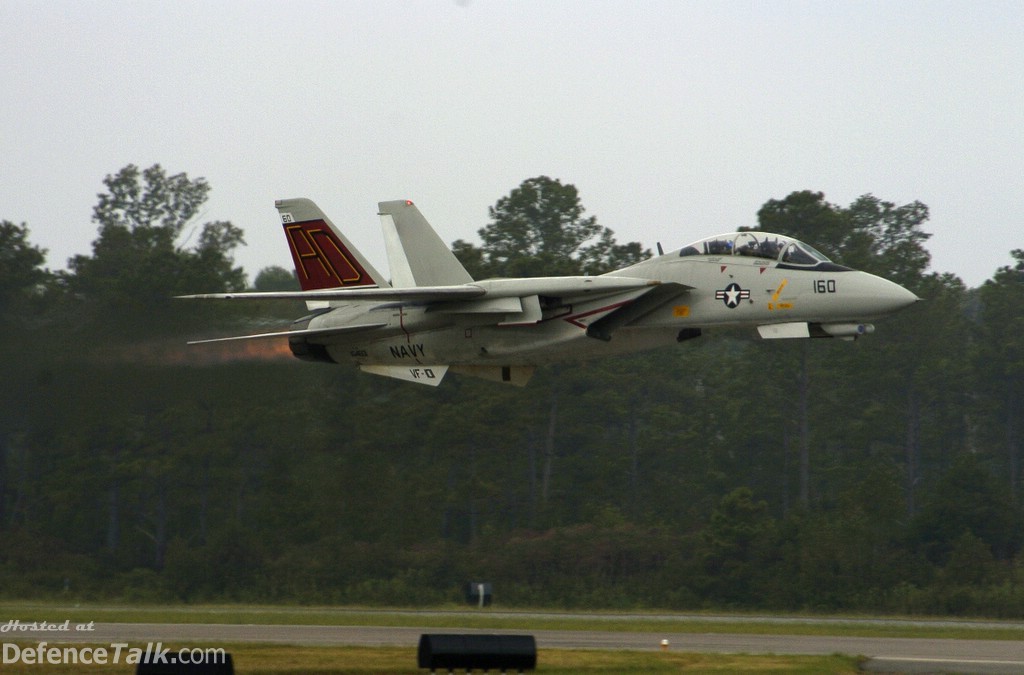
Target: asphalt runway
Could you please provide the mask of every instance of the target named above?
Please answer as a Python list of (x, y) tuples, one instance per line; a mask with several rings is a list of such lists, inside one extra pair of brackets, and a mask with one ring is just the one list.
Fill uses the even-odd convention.
[(659, 650), (661, 641), (667, 638), (670, 650), (682, 652), (811, 655), (841, 653), (869, 657), (864, 669), (875, 672), (926, 673), (1024, 673), (1024, 642), (1014, 641), (770, 635), (702, 633), (538, 630), (475, 630), (404, 627), (224, 624), (97, 623), (91, 631), (48, 632), (44, 631), (21, 631), (4, 633), (3, 641), (44, 640), (51, 644), (72, 642), (121, 643), (137, 646), (152, 642), (212, 645), (244, 642), (326, 646), (403, 646), (415, 650), (422, 633), (481, 633), (530, 634), (535, 636), (542, 660), (544, 648), (574, 649)]

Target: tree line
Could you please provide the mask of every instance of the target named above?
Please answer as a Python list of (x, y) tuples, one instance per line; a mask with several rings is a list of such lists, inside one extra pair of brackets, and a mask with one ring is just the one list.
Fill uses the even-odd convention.
[[(925, 204), (896, 205), (868, 194), (843, 207), (810, 190), (768, 200), (756, 215), (756, 228), (801, 238), (839, 262), (895, 280), (926, 299), (861, 340), (756, 341), (743, 332), (720, 330), (667, 350), (542, 368), (525, 389), (452, 376), (436, 391), (362, 374), (352, 368), (300, 363), (272, 345), (246, 351), (184, 348), (186, 337), (283, 325), (303, 312), (302, 304), (212, 305), (172, 300), (182, 293), (242, 290), (248, 278), (232, 257), (245, 234), (231, 222), (194, 223), (210, 187), (204, 180), (130, 165), (107, 177), (92, 216), (98, 231), (91, 255), (74, 256), (66, 271), (50, 272), (27, 224), (0, 223), (0, 339), (4, 368), (0, 422), (0, 586), (7, 597), (186, 601), (423, 604), (457, 601), (467, 580), (489, 580), (500, 605), (619, 608), (735, 608), (1024, 616), (1020, 444), (1024, 380), (1024, 250), (980, 287), (969, 290), (956, 276), (929, 271)], [(621, 243), (585, 209), (574, 186), (543, 176), (527, 179), (495, 203), (475, 245), (460, 239), (452, 247), (474, 277), (600, 273), (651, 255), (638, 242)], [(262, 269), (251, 285), (264, 291), (296, 286), (289, 270)]]

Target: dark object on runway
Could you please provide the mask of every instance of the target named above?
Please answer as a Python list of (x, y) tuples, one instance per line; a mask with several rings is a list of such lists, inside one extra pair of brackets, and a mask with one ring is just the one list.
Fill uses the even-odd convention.
[(536, 669), (536, 642), (533, 635), (450, 634), (422, 634), (418, 649), (418, 668), (428, 668), (433, 672), (438, 669), (453, 671), (457, 669), (471, 671), (475, 669), (507, 671), (512, 670), (520, 672)]
[[(229, 652), (221, 654), (206, 654), (204, 659), (198, 659), (194, 662), (166, 663), (140, 662), (136, 669), (136, 675), (234, 675), (232, 656)], [(168, 657), (177, 659), (180, 653), (172, 652)]]

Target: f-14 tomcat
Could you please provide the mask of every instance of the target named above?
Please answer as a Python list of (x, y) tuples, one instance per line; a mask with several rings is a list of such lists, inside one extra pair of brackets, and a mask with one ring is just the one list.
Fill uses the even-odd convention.
[(257, 339), (287, 339), (293, 354), (300, 359), (333, 363), (354, 363), (366, 372), (436, 386), (449, 371), (523, 386), (538, 365), (642, 350), (699, 337), (704, 327), (751, 326), (765, 339), (823, 337), (854, 339), (874, 330), (869, 321), (889, 315), (919, 300), (911, 291), (882, 278), (836, 264), (810, 246), (785, 236), (753, 230), (713, 236), (601, 276), (473, 279), (410, 200), (379, 202), (391, 280), (379, 273), (311, 200), (301, 198), (276, 201), (302, 291), (197, 294), (185, 298), (305, 300), (310, 313), (294, 322), (289, 330), (192, 342), (199, 343)]

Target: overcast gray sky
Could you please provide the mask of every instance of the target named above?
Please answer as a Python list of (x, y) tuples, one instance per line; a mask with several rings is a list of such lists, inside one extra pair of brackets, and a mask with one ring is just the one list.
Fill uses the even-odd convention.
[(577, 186), (585, 209), (624, 240), (674, 248), (704, 236), (756, 224), (756, 211), (765, 201), (809, 188), (844, 206), (866, 192), (900, 205), (918, 199), (931, 208), (933, 270), (958, 274), (972, 288), (1012, 261), (1008, 251), (1024, 246), (1024, 2), (817, 1), (387, 0), (313, 2), (1, 0), (0, 5), (0, 91), (0, 218), (29, 224), (32, 242), (49, 249), (49, 266), (60, 269), (72, 254), (89, 253), (97, 229), (90, 216), (104, 177), (131, 163), (206, 177), (213, 189), (199, 223), (224, 218), (245, 229), (248, 244), (236, 257), (252, 277), (264, 265), (291, 266), (272, 201), (304, 195), (315, 200), (376, 265), (386, 268), (376, 202), (412, 198), (446, 241), (477, 238), (490, 206), (528, 177), (546, 175)]

